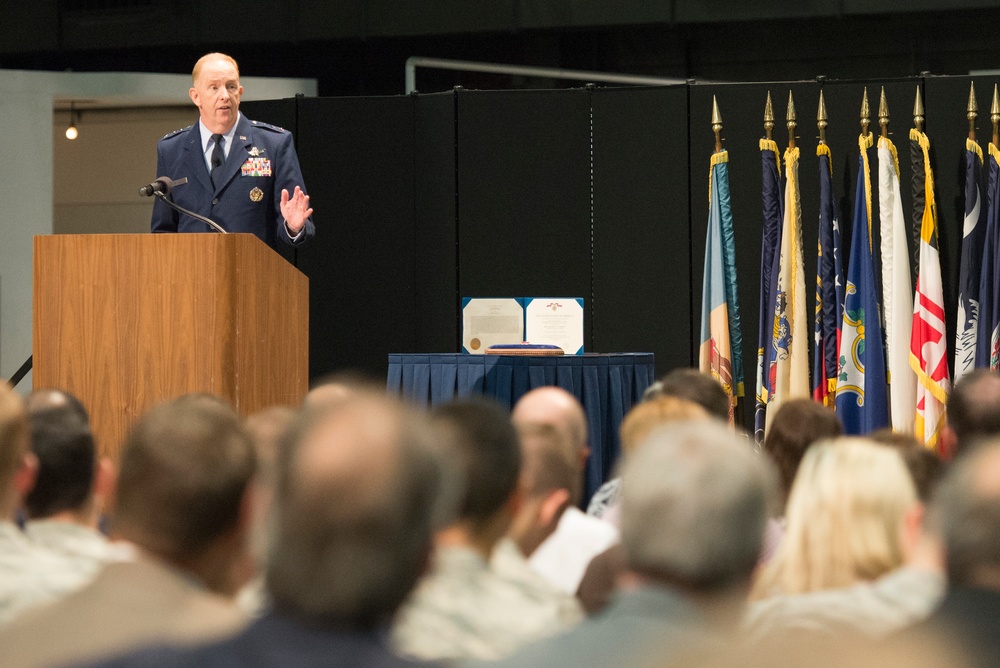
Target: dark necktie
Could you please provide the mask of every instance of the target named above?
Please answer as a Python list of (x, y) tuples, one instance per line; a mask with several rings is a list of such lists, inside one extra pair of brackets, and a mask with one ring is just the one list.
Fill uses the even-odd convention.
[(210, 173), (210, 177), (212, 181), (213, 187), (218, 187), (217, 178), (221, 178), (220, 172), (221, 167), (225, 160), (225, 156), (223, 146), (225, 139), (223, 135), (217, 134), (213, 134), (211, 138), (215, 145), (211, 159), (211, 163), (212, 167)]

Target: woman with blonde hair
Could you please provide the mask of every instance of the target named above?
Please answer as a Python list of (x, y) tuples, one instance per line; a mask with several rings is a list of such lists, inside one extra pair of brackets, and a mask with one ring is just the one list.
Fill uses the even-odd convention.
[(911, 476), (897, 450), (860, 438), (843, 438), (819, 442), (806, 452), (792, 486), (786, 510), (787, 526), (784, 538), (772, 562), (765, 567), (754, 586), (751, 598), (760, 599), (779, 594), (792, 595), (846, 587), (859, 583), (872, 581), (902, 565), (905, 557), (901, 528), (906, 514), (919, 502)]

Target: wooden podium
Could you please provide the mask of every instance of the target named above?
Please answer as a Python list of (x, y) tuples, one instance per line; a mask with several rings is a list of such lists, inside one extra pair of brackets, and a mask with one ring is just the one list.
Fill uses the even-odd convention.
[(137, 418), (155, 404), (188, 392), (209, 392), (228, 399), (241, 415), (248, 415), (270, 405), (299, 405), (308, 388), (308, 278), (251, 234), (96, 234), (36, 236), (34, 242), (33, 387), (72, 391), (88, 406), (100, 452), (116, 461), (126, 435)]

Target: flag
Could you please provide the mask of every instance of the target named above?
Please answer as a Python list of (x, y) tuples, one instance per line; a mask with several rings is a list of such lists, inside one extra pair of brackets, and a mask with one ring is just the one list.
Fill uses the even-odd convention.
[(754, 433), (755, 441), (759, 444), (763, 443), (767, 404), (770, 394), (770, 363), (773, 334), (774, 302), (772, 291), (777, 282), (778, 260), (781, 244), (782, 208), (782, 187), (780, 174), (779, 150), (776, 141), (761, 138), (760, 145), (762, 164), (762, 194), (763, 228), (761, 253), (760, 296), (756, 390), (756, 400)]
[(845, 292), (837, 390), (835, 406), (848, 434), (866, 434), (889, 425), (884, 351), (878, 301), (879, 293), (875, 270), (871, 234), (872, 217), (870, 159), (868, 153), (873, 144), (872, 134), (859, 137), (860, 154), (854, 213), (854, 221)]
[(805, 285), (802, 246), (801, 203), (798, 183), (800, 150), (796, 147), (789, 147), (784, 155), (786, 175), (780, 259), (774, 309), (774, 327), (773, 359), (771, 363), (771, 394), (768, 408), (775, 411), (783, 402), (797, 398), (808, 398), (810, 394), (808, 352), (808, 327), (805, 303)]
[(982, 202), (982, 167), (983, 159), (981, 147), (973, 139), (967, 139), (965, 159), (965, 210), (960, 268), (954, 372), (956, 382), (974, 367), (980, 301), (979, 296), (980, 263), (982, 259), (986, 222), (985, 218), (986, 210)]
[(929, 155), (929, 140), (925, 134), (915, 128), (910, 131), (913, 184), (914, 219), (920, 219), (920, 233), (918, 275), (914, 301), (910, 350), (910, 364), (917, 377), (915, 424), (914, 435), (929, 448), (938, 450), (940, 429), (943, 423), (947, 398), (950, 388), (943, 288), (941, 274), (934, 184)]
[(906, 232), (901, 202), (898, 155), (894, 145), (886, 136), (878, 140), (879, 176), (879, 211), (881, 242), (883, 304), (885, 324), (885, 346), (888, 376), (891, 426), (895, 432), (913, 433), (915, 414), (916, 390), (916, 378), (909, 364), (909, 346), (913, 316), (912, 290)]
[(701, 338), (699, 365), (701, 371), (709, 373), (720, 382), (730, 399), (730, 422), (734, 424), (734, 409), (739, 397), (743, 396), (742, 342), (736, 278), (734, 233), (729, 191), (727, 151), (718, 151), (712, 155), (710, 173), (709, 214), (703, 287)]
[(813, 399), (826, 405), (832, 405), (835, 401), (844, 294), (844, 274), (842, 265), (840, 231), (832, 183), (832, 158), (829, 147), (825, 144), (818, 144), (817, 149), (820, 174), (820, 203), (814, 344)]
[(998, 162), (1000, 151), (991, 141), (988, 148), (989, 158), (986, 216), (986, 226), (984, 236), (979, 290), (980, 302), (977, 340), (976, 347), (976, 367), (997, 370), (1000, 366), (1000, 259), (996, 255), (1000, 250), (1000, 194), (998, 180), (1000, 169)]

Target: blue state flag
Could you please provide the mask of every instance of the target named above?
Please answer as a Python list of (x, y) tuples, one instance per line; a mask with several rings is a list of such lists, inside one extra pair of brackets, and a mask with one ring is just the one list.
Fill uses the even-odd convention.
[(815, 320), (813, 379), (813, 399), (825, 405), (831, 405), (835, 403), (838, 369), (838, 362), (844, 300), (844, 273), (842, 264), (840, 230), (832, 182), (832, 162), (830, 148), (825, 144), (818, 144), (817, 149), (820, 181), (820, 202)]
[(986, 225), (986, 207), (982, 200), (982, 173), (983, 157), (981, 147), (973, 139), (967, 139), (965, 157), (965, 209), (959, 278), (954, 370), (955, 382), (975, 368), (980, 300), (980, 265), (982, 258)]
[(860, 136), (859, 142), (860, 154), (853, 228), (844, 303), (836, 400), (836, 409), (848, 434), (866, 434), (889, 425), (889, 419), (885, 351), (879, 309), (880, 287), (877, 282), (871, 236), (872, 216), (870, 168), (871, 160), (868, 151), (874, 151), (872, 134)]
[(754, 424), (754, 438), (759, 445), (763, 443), (766, 416), (766, 408), (772, 388), (770, 382), (770, 364), (772, 356), (773, 325), (775, 305), (774, 289), (777, 283), (781, 245), (781, 232), (783, 220), (783, 196), (780, 172), (779, 151), (776, 141), (761, 138), (760, 145), (762, 165), (762, 198), (763, 228), (761, 252), (760, 295), (755, 415)]
[(986, 226), (984, 235), (979, 292), (980, 301), (977, 339), (975, 348), (976, 368), (988, 368), (996, 370), (1000, 367), (1000, 256), (1000, 212), (1000, 166), (998, 162), (1000, 151), (996, 145), (990, 142), (986, 213)]

